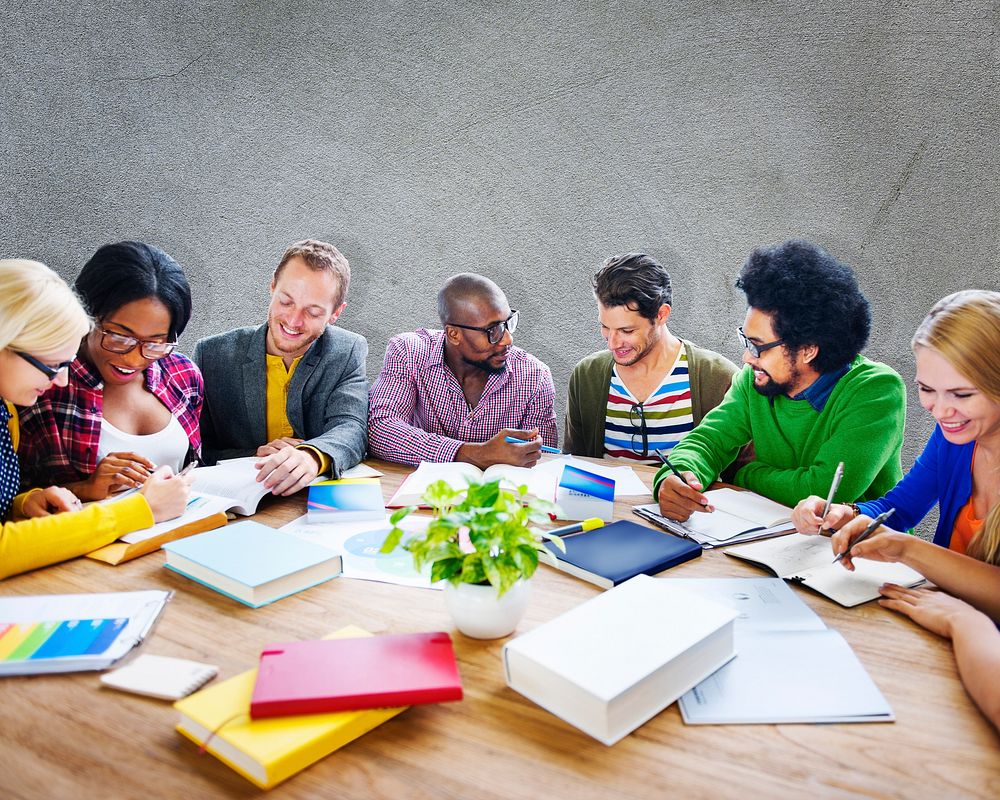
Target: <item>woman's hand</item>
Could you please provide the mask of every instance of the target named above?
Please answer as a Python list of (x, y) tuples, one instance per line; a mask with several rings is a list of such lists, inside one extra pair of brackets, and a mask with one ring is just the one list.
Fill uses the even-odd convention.
[(882, 525), (872, 535), (857, 545), (851, 544), (868, 526), (873, 520), (865, 515), (860, 515), (834, 534), (831, 540), (834, 556), (844, 553), (841, 564), (851, 572), (855, 569), (852, 559), (861, 557), (876, 561), (891, 562), (903, 561), (906, 550), (913, 540), (912, 536), (894, 531)]
[(893, 584), (886, 584), (879, 589), (884, 599), (879, 600), (879, 604), (892, 610), (902, 613), (924, 628), (945, 638), (951, 638), (955, 621), (962, 616), (981, 616), (980, 612), (965, 602), (936, 589), (922, 588), (906, 588)]
[(189, 474), (185, 476), (175, 475), (169, 467), (165, 466), (156, 470), (146, 481), (140, 491), (150, 506), (155, 522), (160, 522), (177, 517), (184, 513), (194, 476)]
[(821, 532), (821, 528), (837, 530), (853, 518), (854, 512), (850, 505), (832, 503), (825, 518), (820, 518), (825, 504), (825, 499), (814, 495), (801, 500), (794, 508), (791, 520), (800, 534), (816, 534)]
[(25, 517), (43, 517), (51, 514), (78, 510), (82, 508), (82, 503), (72, 492), (64, 488), (56, 486), (51, 486), (44, 489), (30, 493), (24, 501), (22, 511)]
[(113, 493), (124, 489), (137, 488), (143, 485), (156, 467), (153, 463), (141, 455), (131, 452), (115, 452), (109, 454), (99, 462), (95, 471), (88, 479), (71, 485), (80, 497), (87, 500), (101, 500)]

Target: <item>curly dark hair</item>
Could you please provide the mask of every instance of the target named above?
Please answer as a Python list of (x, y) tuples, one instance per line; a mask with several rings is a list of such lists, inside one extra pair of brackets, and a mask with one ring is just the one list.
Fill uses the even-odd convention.
[(658, 261), (647, 254), (632, 252), (607, 258), (592, 278), (592, 284), (596, 298), (605, 307), (624, 306), (638, 313), (650, 322), (654, 322), (661, 306), (672, 302), (672, 291), (670, 275)]
[(845, 366), (864, 348), (870, 334), (871, 322), (869, 303), (861, 292), (853, 271), (817, 245), (801, 240), (791, 240), (775, 246), (758, 248), (752, 252), (743, 266), (734, 286), (743, 290), (751, 307), (772, 315), (775, 334), (785, 342), (790, 352), (807, 345), (817, 345), (820, 351), (812, 364), (821, 374)]

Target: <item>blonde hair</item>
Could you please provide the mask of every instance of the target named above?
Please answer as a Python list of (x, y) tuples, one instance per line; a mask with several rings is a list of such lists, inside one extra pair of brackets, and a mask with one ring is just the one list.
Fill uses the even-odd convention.
[(91, 328), (91, 321), (74, 292), (55, 272), (37, 261), (21, 259), (1, 259), (0, 264), (0, 347), (30, 353), (45, 353), (60, 349), (83, 338)]
[[(965, 290), (950, 295), (937, 302), (919, 326), (911, 342), (912, 348), (927, 347), (937, 352), (980, 391), (994, 402), (1000, 404), (1000, 292), (981, 290)], [(969, 544), (968, 555), (991, 564), (1000, 565), (1000, 498), (995, 498), (980, 531)]]

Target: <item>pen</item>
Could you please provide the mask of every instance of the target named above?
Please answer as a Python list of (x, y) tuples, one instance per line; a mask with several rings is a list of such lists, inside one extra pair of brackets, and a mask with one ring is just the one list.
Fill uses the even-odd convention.
[[(662, 452), (659, 448), (653, 451), (670, 470), (674, 475), (690, 488), (693, 488), (679, 471)], [(707, 510), (710, 506), (706, 503), (701, 503), (700, 505)]]
[[(554, 454), (563, 454), (560, 449), (544, 445), (540, 448), (542, 452)], [(504, 440), (509, 443), (520, 444), (526, 444), (526, 441), (515, 437), (507, 436)]]
[[(190, 473), (198, 464), (197, 460), (193, 460), (172, 477), (181, 477)], [(129, 489), (114, 496), (116, 500), (123, 499), (141, 490), (141, 487), (135, 487)]]
[(819, 533), (822, 533), (823, 527), (823, 522), (828, 514), (836, 491), (838, 489), (844, 473), (844, 464), (841, 460), (836, 468), (831, 485), (829, 493), (824, 505), (822, 514), (820, 516), (821, 522), (819, 528)]
[(846, 550), (834, 558), (833, 563), (841, 561), (846, 554), (855, 546), (867, 538), (891, 516), (895, 513), (896, 508), (891, 508), (877, 516), (853, 542), (849, 546)]
[(589, 518), (578, 523), (572, 524), (547, 531), (548, 534), (562, 537), (603, 527), (605, 523), (602, 519), (596, 518)]

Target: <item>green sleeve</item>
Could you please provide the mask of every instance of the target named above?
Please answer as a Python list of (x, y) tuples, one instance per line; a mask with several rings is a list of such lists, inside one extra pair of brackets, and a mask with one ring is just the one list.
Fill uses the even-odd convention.
[(747, 464), (736, 473), (735, 483), (790, 507), (809, 495), (826, 496), (837, 462), (844, 461), (844, 475), (836, 499), (841, 502), (852, 502), (863, 497), (878, 475), (894, 457), (898, 463), (904, 427), (906, 401), (903, 380), (894, 372), (882, 371), (858, 382), (857, 389), (843, 394), (823, 412), (833, 415), (829, 425), (831, 433), (821, 445), (810, 463), (794, 469), (777, 468), (758, 461)]
[[(751, 430), (748, 410), (747, 381), (753, 379), (752, 370), (744, 369), (733, 376), (732, 384), (721, 403), (705, 415), (700, 423), (677, 445), (670, 452), (670, 460), (679, 471), (689, 470), (697, 476), (702, 485), (707, 488), (736, 457), (742, 447), (751, 440)], [(662, 466), (654, 479), (653, 496), (657, 498), (660, 483), (670, 472), (667, 466)]]

